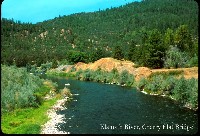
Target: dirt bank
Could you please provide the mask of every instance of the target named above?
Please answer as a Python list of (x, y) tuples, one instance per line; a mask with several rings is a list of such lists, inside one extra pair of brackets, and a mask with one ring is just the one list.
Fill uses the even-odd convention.
[(111, 58), (103, 58), (98, 60), (93, 63), (85, 64), (87, 63), (80, 62), (76, 64), (75, 65), (76, 70), (82, 69), (83, 70), (89, 69), (94, 70), (98, 70), (96, 69), (100, 68), (105, 71), (111, 71), (112, 69), (116, 69), (120, 72), (124, 71), (122, 70), (127, 70), (129, 73), (134, 75), (136, 80), (137, 81), (141, 79), (143, 77), (147, 77), (153, 73), (158, 72), (162, 72), (175, 71), (173, 70), (178, 71), (183, 70), (184, 72), (184, 77), (188, 79), (194, 77), (194, 78), (198, 78), (198, 67), (187, 68), (169, 69), (150, 69), (146, 67), (140, 67), (136, 68), (134, 63), (130, 61), (122, 60), (118, 60)]

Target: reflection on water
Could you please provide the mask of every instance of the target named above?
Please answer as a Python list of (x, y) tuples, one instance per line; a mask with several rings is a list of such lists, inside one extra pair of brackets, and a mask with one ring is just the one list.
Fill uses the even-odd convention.
[(146, 95), (132, 88), (122, 87), (114, 85), (109, 85), (91, 82), (86, 82), (80, 81), (61, 78), (50, 78), (58, 83), (60, 89), (64, 87), (67, 82), (71, 85), (67, 87), (72, 91), (74, 101), (67, 103), (67, 109), (59, 112), (61, 114), (65, 114), (66, 120), (65, 118), (66, 123), (62, 124), (58, 124), (61, 130), (69, 132), (73, 134), (175, 134), (195, 134), (198, 130), (198, 119), (197, 114), (193, 111), (183, 108), (182, 108), (171, 100), (167, 99), (157, 96), (152, 96)]

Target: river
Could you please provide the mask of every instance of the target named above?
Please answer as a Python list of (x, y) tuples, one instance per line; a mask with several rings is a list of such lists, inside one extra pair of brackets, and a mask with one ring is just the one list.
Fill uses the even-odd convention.
[(63, 89), (68, 82), (71, 85), (66, 87), (68, 87), (73, 95), (73, 101), (66, 103), (67, 109), (58, 112), (58, 114), (65, 114), (65, 123), (61, 124), (58, 124), (58, 129), (64, 131), (70, 132), (72, 134), (195, 134), (198, 130), (198, 117), (197, 113), (191, 110), (184, 108), (180, 106), (175, 102), (169, 99), (158, 96), (152, 96), (144, 94), (140, 92), (133, 88), (117, 86), (118, 85), (111, 85), (92, 82), (88, 82), (75, 80), (64, 78), (53, 77), (49, 78), (53, 81), (58, 83), (58, 88)]

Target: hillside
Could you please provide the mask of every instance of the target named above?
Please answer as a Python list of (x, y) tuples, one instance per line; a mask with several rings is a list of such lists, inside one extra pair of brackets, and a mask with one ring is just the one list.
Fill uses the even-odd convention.
[[(160, 63), (159, 66), (153, 66), (145, 61), (146, 56), (164, 58), (165, 52), (169, 47), (169, 45), (173, 45), (183, 43), (178, 35), (187, 34), (182, 36), (188, 40), (183, 40), (184, 44), (192, 46), (190, 49), (191, 54), (197, 54), (196, 50), (198, 43), (198, 4), (193, 0), (146, 0), (144, 1), (130, 3), (124, 6), (99, 11), (91, 13), (80, 13), (67, 16), (61, 16), (54, 19), (35, 24), (15, 22), (13, 20), (1, 19), (1, 38), (2, 50), (1, 63), (8, 64), (15, 64), (18, 66), (26, 66), (26, 63), (40, 65), (49, 61), (55, 62), (57, 61), (66, 60), (70, 63), (74, 64), (80, 61), (88, 63), (89, 62), (93, 62), (104, 57), (113, 57), (115, 52), (115, 47), (120, 46), (123, 54), (122, 58), (136, 62), (141, 65), (153, 67), (163, 67), (162, 60), (152, 60)], [(161, 53), (155, 56), (147, 49), (159, 45), (157, 46), (163, 45), (156, 50)], [(131, 49), (134, 50), (134, 56), (129, 52)], [(142, 45), (136, 49), (132, 49), (136, 45)], [(183, 32), (182, 30), (181, 25), (185, 25)], [(155, 63), (150, 61), (148, 61), (148, 62)]]

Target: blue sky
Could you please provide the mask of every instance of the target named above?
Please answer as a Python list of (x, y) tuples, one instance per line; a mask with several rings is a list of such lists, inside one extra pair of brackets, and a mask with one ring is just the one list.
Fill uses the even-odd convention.
[(6, 18), (10, 19), (12, 18), (15, 20), (19, 20), (22, 22), (29, 22), (34, 23), (41, 22), (45, 20), (52, 19), (59, 16), (68, 15), (75, 13), (82, 12), (91, 12), (100, 10), (112, 7), (117, 7), (121, 5), (126, 5), (124, 4), (136, 1), (141, 1), (139, 0), (4, 0), (1, 6), (1, 12), (2, 18)]

